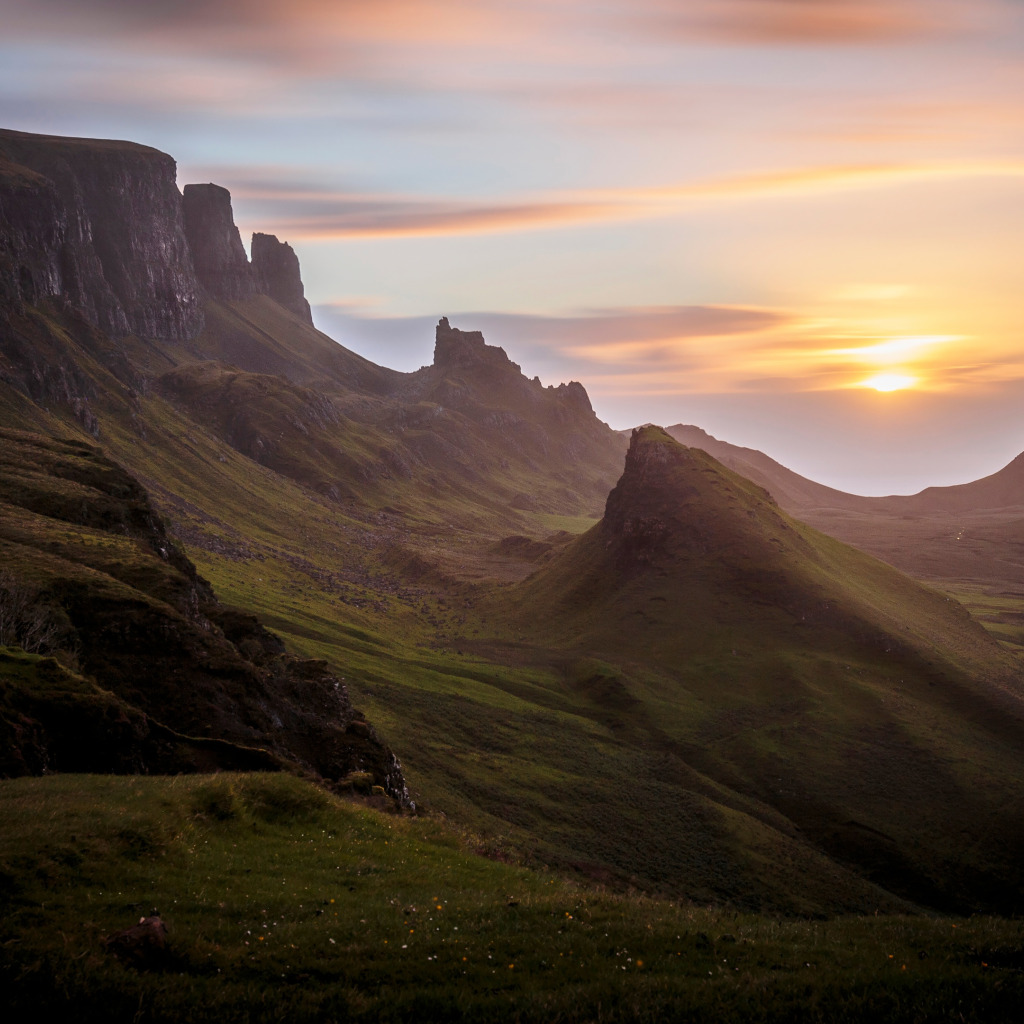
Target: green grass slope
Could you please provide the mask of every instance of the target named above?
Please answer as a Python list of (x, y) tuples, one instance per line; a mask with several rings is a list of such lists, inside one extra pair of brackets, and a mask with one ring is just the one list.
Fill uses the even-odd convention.
[(621, 457), (621, 439), (595, 416), (583, 388), (577, 384), (550, 388), (526, 379), (500, 348), (486, 345), (481, 335), (438, 325), (434, 364), (409, 375), (383, 369), (344, 349), (263, 296), (248, 302), (208, 304), (207, 326), (198, 340), (173, 352), (177, 367), (158, 374), (154, 387), (190, 417), (248, 457), (338, 501), (394, 510), (413, 519), (456, 521), (464, 529), (482, 523), (505, 533), (524, 529), (523, 511), (574, 514), (596, 511), (614, 480)]
[[(690, 508), (678, 536), (736, 554), (731, 562), (708, 556), (699, 572), (726, 588), (714, 608), (696, 587), (679, 623), (680, 581), (661, 569), (622, 583), (620, 605), (607, 587), (610, 577), (575, 561), (593, 538), (569, 544), (556, 531), (583, 529), (616, 453), (578, 388), (545, 389), (477, 335), (442, 328), (434, 365), (411, 375), (376, 374), (358, 362), (325, 365), (331, 342), (263, 300), (211, 308), (206, 335), (190, 349), (126, 339), (113, 343), (62, 310), (28, 309), (14, 318), (1, 397), (22, 426), (36, 413), (47, 430), (98, 440), (139, 479), (220, 598), (256, 614), (299, 654), (325, 661), (401, 757), (415, 798), (545, 862), (625, 885), (755, 909), (805, 913), (905, 908), (910, 901), (957, 908), (1004, 906), (1018, 891), (1013, 834), (1021, 812), (1008, 767), (1019, 764), (1017, 726), (974, 680), (1013, 670), (994, 661), (975, 625), (937, 596), (926, 607), (910, 582), (784, 519), (754, 486), (735, 481), (703, 521)], [(488, 599), (489, 578), (516, 580), (540, 565), (542, 580)], [(930, 812), (942, 800), (974, 809), (956, 827)], [(759, 548), (728, 532), (732, 512), (760, 533)], [(918, 800), (924, 778), (936, 779), (935, 791)], [(57, 543), (66, 525), (41, 528)], [(179, 732), (201, 732), (205, 713)], [(853, 784), (831, 771), (846, 761)], [(275, 372), (292, 359), (291, 377)]]
[[(73, 776), (0, 781), (0, 981), (7, 1020), (15, 1024), (72, 1011), (75, 1021), (246, 1022), (253, 1020), (403, 1022), (417, 1021), (626, 1022), (674, 1020), (863, 1022), (1016, 1021), (1024, 991), (1024, 934), (1019, 923), (987, 919), (879, 917), (813, 921), (778, 921), (612, 893), (476, 855), (475, 841), (435, 822), (392, 817), (332, 797), (287, 775), (224, 775), (168, 778)], [(166, 951), (136, 962), (119, 958), (107, 939), (156, 910), (167, 927)]]
[(844, 493), (803, 478), (758, 451), (721, 442), (694, 426), (675, 425), (666, 429), (676, 440), (709, 453), (735, 472), (765, 487), (785, 511), (819, 530), (876, 557), (964, 601), (996, 637), (1018, 650), (1024, 643), (1021, 626), (1024, 603), (1024, 455), (991, 476), (962, 485), (928, 488), (914, 495), (866, 497)]
[(601, 705), (718, 783), (782, 814), (807, 842), (897, 894), (936, 905), (1020, 908), (1022, 892), (1020, 861), (1024, 831), (1021, 774), (1024, 734), (1018, 666), (955, 602), (790, 519), (758, 488), (695, 449), (686, 449), (658, 428), (647, 427), (635, 434), (622, 479), (610, 496), (604, 520), (503, 597), (493, 614), (536, 647), (548, 646), (568, 657), (598, 657), (608, 666), (576, 684)]
[[(59, 657), (65, 665), (28, 664), (6, 656), (0, 663), (3, 698), (3, 731), (11, 746), (4, 756), (4, 772), (98, 769), (105, 765), (134, 772), (223, 767), (300, 766), (335, 782), (355, 770), (367, 770), (397, 798), (405, 797), (400, 768), (350, 703), (343, 686), (323, 662), (297, 660), (249, 614), (221, 606), (207, 582), (167, 535), (141, 484), (91, 445), (0, 428), (0, 643)], [(82, 717), (78, 732), (68, 724), (78, 713)]]

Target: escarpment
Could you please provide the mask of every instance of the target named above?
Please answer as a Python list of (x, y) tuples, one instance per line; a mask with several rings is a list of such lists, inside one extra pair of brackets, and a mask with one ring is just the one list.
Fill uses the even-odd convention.
[(234, 221), (229, 190), (212, 183), (185, 185), (183, 193), (184, 223), (200, 285), (208, 297), (220, 300), (239, 300), (249, 298), (256, 293), (255, 282), (239, 233)]
[(312, 322), (309, 304), (305, 297), (298, 258), (291, 246), (278, 240), (277, 236), (257, 232), (252, 235), (252, 270), (257, 292), (268, 296), (307, 322)]
[(0, 303), (15, 309), (50, 299), (61, 303), (114, 339), (129, 336), (168, 342), (190, 341), (199, 335), (205, 323), (203, 300), (238, 301), (265, 294), (306, 321), (312, 323), (295, 251), (272, 235), (254, 234), (251, 265), (235, 224), (228, 190), (212, 183), (185, 185), (184, 195), (177, 190), (175, 160), (157, 150), (128, 142), (50, 137), (0, 129)]
[(61, 299), (81, 313), (91, 324), (116, 338), (131, 335), (169, 341), (193, 339), (203, 327), (203, 315), (191, 253), (184, 231), (181, 198), (175, 183), (175, 160), (159, 151), (132, 143), (46, 137), (0, 130), (0, 254), (10, 299), (32, 304), (46, 298)]

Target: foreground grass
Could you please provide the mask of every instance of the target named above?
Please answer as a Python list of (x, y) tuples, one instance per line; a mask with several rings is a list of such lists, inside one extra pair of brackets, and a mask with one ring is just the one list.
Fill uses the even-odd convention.
[[(522, 1021), (1017, 1021), (1024, 992), (1024, 927), (999, 919), (847, 918), (829, 921), (777, 920), (604, 893), (558, 876), (477, 856), (468, 841), (440, 823), (391, 816), (336, 800), (291, 776), (143, 778), (72, 776), (12, 780), (0, 783), (0, 980), (9, 1022), (72, 1009), (75, 1021), (430, 1021), (439, 1020)], [(107, 951), (102, 939), (158, 909), (169, 927), (169, 960), (158, 969), (142, 971), (124, 966)]]

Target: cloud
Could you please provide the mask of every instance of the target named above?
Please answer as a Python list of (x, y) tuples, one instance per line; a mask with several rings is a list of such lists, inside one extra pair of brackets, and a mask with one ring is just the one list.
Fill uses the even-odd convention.
[(146, 50), (249, 55), (269, 62), (284, 61), (296, 68), (315, 58), (344, 50), (354, 62), (361, 62), (360, 47), (407, 45), (428, 49), (443, 45), (448, 51), (467, 48), (491, 39), (510, 40), (528, 28), (531, 10), (541, 10), (541, 6), (455, 0), (292, 0), (287, 4), (264, 0), (25, 0), (3, 0), (4, 30), (6, 37), (75, 41), (84, 38), (104, 40), (129, 38)]
[(267, 229), (291, 239), (387, 238), (501, 233), (559, 228), (567, 226), (662, 217), (685, 212), (711, 202), (746, 201), (790, 196), (801, 197), (853, 189), (885, 187), (919, 181), (993, 177), (1024, 178), (1024, 161), (982, 161), (962, 163), (849, 165), (807, 168), (716, 178), (651, 188), (583, 189), (487, 202), (319, 189), (305, 181), (288, 184), (256, 183), (244, 176), (241, 185), (233, 187), (230, 179), (222, 182)]
[(604, 221), (631, 216), (629, 207), (609, 203), (560, 201), (499, 204), (475, 204), (422, 200), (380, 200), (349, 197), (332, 201), (317, 211), (298, 216), (292, 215), (282, 229), (291, 237), (309, 239), (406, 237), (503, 233), (513, 231), (525, 231)]
[(676, 39), (700, 39), (734, 45), (787, 46), (873, 44), (911, 39), (947, 31), (960, 21), (954, 17), (958, 8), (947, 0), (784, 0), (693, 0), (685, 4), (674, 0), (642, 0), (634, 10), (633, 16), (640, 24)]
[[(559, 316), (553, 315), (445, 311), (453, 326), (468, 330), (481, 330), (489, 344), (500, 346), (531, 375), (538, 375), (547, 382), (577, 379), (602, 391), (608, 383), (613, 391), (634, 387), (706, 390), (698, 378), (730, 356), (723, 348), (757, 349), (761, 333), (785, 329), (794, 319), (787, 312), (755, 308), (716, 306), (668, 306), (589, 310)], [(402, 370), (411, 370), (430, 361), (436, 317), (397, 317), (375, 316), (359, 304), (338, 303), (314, 307), (314, 318), (321, 329), (363, 355)], [(609, 364), (617, 367), (612, 375), (608, 372)]]

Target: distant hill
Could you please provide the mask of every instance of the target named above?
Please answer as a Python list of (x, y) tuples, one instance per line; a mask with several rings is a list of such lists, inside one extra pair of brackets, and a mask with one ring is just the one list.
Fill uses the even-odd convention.
[(832, 507), (843, 508), (860, 507), (859, 502), (869, 501), (817, 483), (794, 472), (758, 450), (734, 445), (717, 439), (700, 428), (692, 425), (676, 424), (665, 428), (668, 434), (684, 445), (706, 451), (724, 465), (768, 490), (781, 507), (794, 514), (817, 507)]
[(788, 469), (758, 450), (738, 446), (718, 440), (696, 426), (677, 424), (666, 428), (668, 433), (682, 443), (708, 452), (724, 464), (769, 490), (782, 507), (793, 513), (805, 512), (818, 508), (830, 508), (862, 512), (871, 511), (889, 514), (930, 514), (940, 512), (964, 512), (1017, 507), (1024, 508), (1024, 453), (990, 476), (966, 484), (926, 488), (916, 494), (869, 497), (851, 494), (816, 483)]
[(940, 583), (961, 593), (964, 588), (982, 588), (999, 602), (998, 607), (978, 606), (981, 613), (1013, 643), (1024, 644), (1019, 600), (1024, 598), (1024, 454), (991, 476), (961, 485), (928, 488), (916, 494), (870, 497), (848, 494), (810, 481), (756, 450), (735, 446), (710, 436), (697, 427), (678, 424), (666, 430), (680, 442), (707, 451), (736, 472), (766, 488), (786, 511), (807, 523), (920, 578)]

